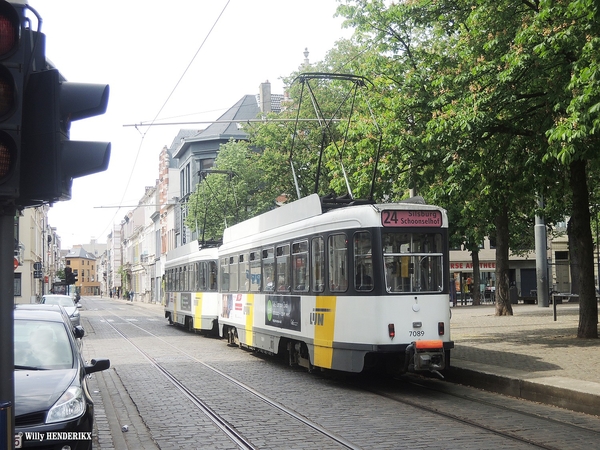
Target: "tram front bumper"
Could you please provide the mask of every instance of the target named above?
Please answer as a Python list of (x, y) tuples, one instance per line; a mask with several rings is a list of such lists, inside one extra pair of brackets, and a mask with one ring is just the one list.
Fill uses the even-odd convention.
[(445, 353), (443, 343), (441, 340), (432, 340), (426, 341), (415, 341), (406, 347), (406, 369), (409, 371), (432, 371), (436, 372), (444, 369), (446, 365), (445, 362)]

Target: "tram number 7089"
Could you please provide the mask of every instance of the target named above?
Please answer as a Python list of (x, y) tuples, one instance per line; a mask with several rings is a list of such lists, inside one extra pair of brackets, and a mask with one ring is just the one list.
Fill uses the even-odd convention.
[(425, 332), (422, 330), (410, 330), (409, 332), (409, 336), (412, 337), (421, 337), (425, 335)]

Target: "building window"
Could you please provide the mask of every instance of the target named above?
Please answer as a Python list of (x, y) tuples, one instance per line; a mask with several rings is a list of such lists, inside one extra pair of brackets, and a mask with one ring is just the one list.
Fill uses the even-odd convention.
[(21, 273), (15, 273), (14, 276), (14, 296), (19, 296), (19, 298), (22, 294), (21, 289)]

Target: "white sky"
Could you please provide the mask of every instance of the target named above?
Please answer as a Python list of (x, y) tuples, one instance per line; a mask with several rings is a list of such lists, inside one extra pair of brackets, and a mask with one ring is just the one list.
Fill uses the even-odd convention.
[[(142, 197), (146, 186), (153, 186), (158, 176), (158, 156), (163, 146), (170, 146), (179, 129), (203, 128), (207, 125), (188, 125), (144, 127), (139, 129), (124, 126), (153, 120), (179, 122), (216, 119), (245, 95), (256, 95), (260, 83), (269, 79), (273, 93), (284, 93), (281, 78), (297, 70), (304, 60), (303, 50), (308, 47), (310, 62), (319, 62), (341, 37), (350, 37), (350, 31), (341, 28), (342, 19), (334, 17), (337, 0), (197, 0), (172, 0), (168, 2), (155, 2), (147, 0), (29, 0), (29, 5), (42, 16), (42, 31), (46, 36), (46, 55), (69, 81), (110, 84), (109, 108), (105, 115), (73, 122), (70, 139), (112, 142), (111, 160), (108, 171), (73, 180), (72, 200), (55, 204), (50, 210), (49, 224), (57, 229), (64, 249), (96, 239), (104, 243), (110, 231)], [(125, 205), (121, 209), (99, 207)]]

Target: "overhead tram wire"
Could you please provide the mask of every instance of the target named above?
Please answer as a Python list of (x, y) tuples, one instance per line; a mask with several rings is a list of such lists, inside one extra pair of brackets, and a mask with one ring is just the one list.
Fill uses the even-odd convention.
[[(123, 202), (129, 186), (140, 155), (145, 136), (155, 122), (162, 111), (163, 110), (195, 60), (199, 53), (202, 49), (227, 8), (231, 0), (227, 0), (224, 6), (206, 35), (196, 52), (183, 72), (181, 76), (151, 122), (148, 126), (148, 130), (144, 132), (140, 132), (141, 136), (141, 140), (137, 151), (133, 166), (127, 181), (120, 203)], [(101, 234), (103, 236), (107, 229), (113, 226), (115, 218), (119, 212), (120, 208), (118, 208), (107, 226)], [(140, 131), (137, 126), (135, 127)]]
[[(177, 122), (171, 122), (151, 123), (151, 125), (144, 125), (143, 123), (137, 124), (126, 124), (122, 126), (126, 127), (153, 126), (158, 126), (165, 125), (169, 126), (178, 125), (188, 125), (211, 124), (219, 124), (242, 123), (266, 123), (273, 122), (271, 123), (282, 122), (315, 122), (313, 121), (321, 122), (323, 119), (316, 118), (290, 119), (264, 118), (266, 119), (248, 119), (226, 120), (199, 121)], [(343, 119), (330, 119), (331, 122), (338, 122)]]

